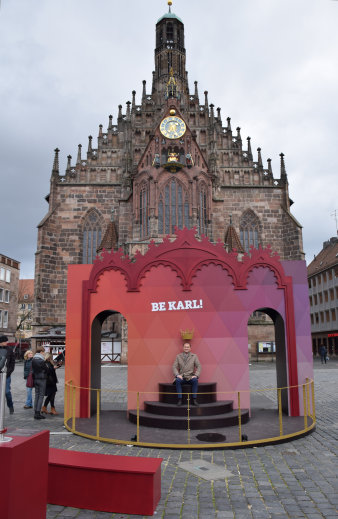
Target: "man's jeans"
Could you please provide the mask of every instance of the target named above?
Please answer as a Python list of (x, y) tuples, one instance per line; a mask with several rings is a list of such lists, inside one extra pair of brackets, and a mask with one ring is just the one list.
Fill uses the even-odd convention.
[(13, 403), (11, 391), (11, 376), (10, 376), (6, 378), (6, 388), (5, 392), (7, 404), (8, 408), (13, 408)]
[(192, 378), (191, 380), (181, 379), (177, 377), (176, 378), (176, 390), (178, 395), (178, 399), (182, 399), (182, 384), (188, 384), (192, 386), (192, 398), (196, 400), (197, 395), (198, 385), (198, 378)]
[(46, 384), (46, 378), (42, 379), (38, 379), (36, 378), (34, 382), (35, 391), (34, 410), (37, 414), (41, 412), (42, 407), (45, 394)]

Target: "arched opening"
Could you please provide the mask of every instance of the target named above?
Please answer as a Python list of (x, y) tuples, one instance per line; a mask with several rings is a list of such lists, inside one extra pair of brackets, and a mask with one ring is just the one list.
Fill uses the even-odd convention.
[[(126, 364), (127, 356), (128, 329), (126, 320), (122, 314), (113, 310), (107, 310), (98, 314), (94, 319), (92, 323), (91, 332), (90, 387), (94, 389), (101, 389), (117, 385), (112, 380), (114, 375), (105, 373), (105, 377), (109, 384), (102, 385), (102, 366), (109, 367), (121, 364)], [(100, 408), (103, 410), (109, 410), (126, 409), (127, 395), (122, 393), (116, 394), (105, 392), (101, 392), (100, 397)], [(91, 391), (90, 400), (90, 407), (91, 413), (96, 412), (97, 406), (97, 398), (96, 391)], [(119, 377), (123, 376), (123, 386), (126, 387), (127, 368), (123, 374), (119, 373)]]
[[(275, 371), (271, 371), (272, 378), (268, 384), (271, 387), (287, 387), (288, 383), (287, 368), (287, 361), (284, 319), (277, 311), (271, 308), (257, 308), (251, 315), (248, 322), (248, 338), (250, 359), (252, 363), (263, 361), (273, 362), (276, 368)], [(287, 390), (281, 390), (282, 406), (282, 410), (287, 415), (289, 408), (288, 403), (288, 394)], [(250, 385), (252, 389), (254, 386), (254, 381), (251, 375)], [(252, 402), (253, 408), (256, 402)], [(259, 399), (263, 400), (261, 394)]]

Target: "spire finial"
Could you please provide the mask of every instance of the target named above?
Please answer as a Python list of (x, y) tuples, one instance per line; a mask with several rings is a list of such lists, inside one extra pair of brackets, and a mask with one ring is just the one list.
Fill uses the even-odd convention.
[(252, 155), (251, 142), (251, 137), (247, 137), (248, 145), (247, 151), (248, 157), (251, 161), (253, 157)]
[(261, 152), (261, 148), (259, 148), (261, 147), (257, 148), (258, 156), (258, 165), (259, 167), (263, 167), (262, 157)]
[(82, 146), (80, 143), (78, 146), (77, 162), (77, 164), (81, 164), (82, 159), (81, 156), (81, 152)]
[(92, 138), (91, 134), (88, 138), (88, 153), (91, 153), (92, 151)]
[(169, 12), (170, 14), (171, 12), (172, 1), (170, 0), (168, 0)]
[(54, 151), (55, 155), (54, 154), (53, 169), (53, 173), (59, 174), (59, 151), (60, 151), (57, 147)]
[(284, 153), (280, 153), (281, 161), (281, 180), (286, 181), (287, 181), (287, 177), (284, 158)]

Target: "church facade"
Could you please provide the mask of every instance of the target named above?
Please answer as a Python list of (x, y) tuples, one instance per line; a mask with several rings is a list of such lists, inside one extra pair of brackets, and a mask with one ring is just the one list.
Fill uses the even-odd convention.
[(227, 250), (237, 249), (241, 253), (250, 252), (250, 246), (265, 247), (269, 244), (282, 260), (304, 260), (301, 226), (291, 214), (288, 184), (283, 153), (280, 157), (280, 171), (274, 177), (270, 159), (263, 165), (260, 148), (253, 154), (249, 136), (243, 141), (240, 128), (233, 128), (230, 118), (222, 122), (221, 109), (209, 103), (208, 92), (199, 93), (197, 80), (190, 90), (187, 77), (184, 23), (170, 10), (156, 22), (155, 68), (150, 89), (143, 80), (142, 94), (138, 103), (135, 90), (124, 108), (120, 104), (116, 120), (110, 114), (106, 131), (100, 124), (96, 146), (90, 135), (86, 152), (79, 146), (75, 164), (69, 155), (65, 173), (59, 171), (59, 150), (56, 148), (50, 183), (50, 192), (47, 198), (48, 212), (38, 226), (35, 278), (35, 334), (47, 326), (65, 326), (68, 264), (90, 264), (101, 249), (114, 250), (122, 249), (123, 253), (132, 257), (137, 251), (144, 253), (151, 241), (160, 242), (167, 236), (175, 237), (175, 228), (195, 228), (198, 236), (206, 235), (212, 242), (222, 242)]

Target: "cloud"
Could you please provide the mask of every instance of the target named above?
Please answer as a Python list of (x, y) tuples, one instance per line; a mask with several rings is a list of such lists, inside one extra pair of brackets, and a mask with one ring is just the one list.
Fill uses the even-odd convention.
[[(134, 88), (140, 101), (143, 78), (147, 80), (147, 92), (151, 87), (156, 20), (167, 10), (166, 2), (157, 0), (120, 2), (112, 0), (59, 0), (55, 2), (42, 2), (38, 0), (3, 0), (0, 12), (0, 139), (1, 147), (0, 162), (1, 182), (0, 201), (3, 213), (8, 216), (2, 231), (2, 253), (22, 262), (22, 277), (32, 277), (37, 235), (36, 227), (49, 208), (43, 197), (48, 193), (54, 148), (59, 147), (61, 172), (65, 169), (67, 154), (75, 156), (80, 142), (86, 150), (89, 134), (96, 139), (100, 122), (107, 128), (109, 114), (117, 118), (117, 106), (131, 99)], [(249, 134), (254, 149), (261, 146), (264, 161), (271, 157), (275, 176), (279, 177), (279, 152), (284, 151), (285, 155), (293, 213), (303, 226), (304, 246), (309, 261), (320, 250), (324, 241), (336, 234), (335, 222), (331, 214), (337, 207), (337, 113), (338, 69), (336, 65), (338, 46), (337, 18), (338, 3), (312, 0), (240, 0), (229, 2), (214, 0), (208, 4), (199, 0), (175, 0), (173, 9), (184, 21), (190, 88), (197, 79), (200, 97), (204, 102), (204, 90), (209, 90), (209, 101), (222, 108), (223, 125), (229, 115), (234, 129), (240, 125), (243, 141)]]

